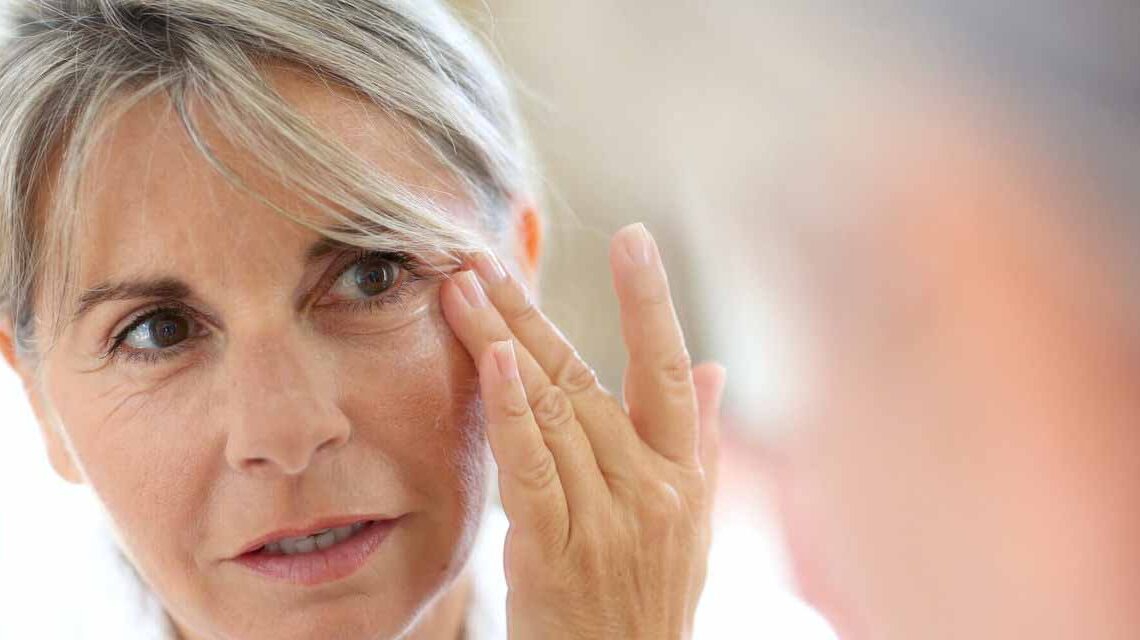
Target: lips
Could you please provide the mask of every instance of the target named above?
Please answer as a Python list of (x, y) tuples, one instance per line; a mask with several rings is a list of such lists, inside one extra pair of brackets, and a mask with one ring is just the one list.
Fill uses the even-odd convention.
[[(403, 520), (403, 516), (393, 519), (365, 520), (356, 519), (358, 524), (348, 526), (352, 532), (342, 540), (317, 544), (312, 537), (299, 539), (308, 544), (303, 548), (298, 547), (297, 536), (276, 537), (282, 532), (293, 533), (308, 533), (328, 527), (321, 526), (344, 518), (295, 529), (281, 530), (258, 539), (247, 546), (250, 550), (231, 559), (233, 563), (261, 578), (277, 582), (283, 582), (305, 587), (311, 587), (341, 580), (357, 574), (377, 556), (377, 551)], [(263, 540), (268, 540), (260, 546), (255, 545)], [(321, 536), (328, 536), (331, 532), (327, 531)]]
[(357, 529), (371, 522), (392, 519), (380, 514), (369, 515), (346, 515), (317, 519), (301, 525), (279, 529), (261, 535), (247, 543), (233, 558), (260, 551), (269, 546), (268, 551), (280, 551), (283, 542), (291, 549), (295, 549), (291, 544), (300, 541), (292, 540), (331, 532), (330, 530), (341, 529), (355, 525)]
[(326, 529), (308, 536), (283, 538), (268, 543), (259, 549), (260, 553), (293, 555), (299, 553), (307, 553), (318, 549), (323, 550), (349, 538), (373, 521), (361, 521), (350, 525)]

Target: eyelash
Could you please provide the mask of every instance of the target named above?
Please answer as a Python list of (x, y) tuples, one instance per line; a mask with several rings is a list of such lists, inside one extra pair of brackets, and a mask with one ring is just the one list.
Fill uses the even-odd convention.
[[(353, 313), (372, 311), (388, 306), (405, 302), (409, 293), (410, 284), (429, 277), (419, 272), (423, 263), (407, 253), (360, 250), (345, 264), (333, 271), (333, 275), (322, 278), (321, 289), (326, 289), (348, 270), (366, 261), (377, 258), (387, 260), (399, 266), (404, 275), (392, 290), (363, 301), (336, 304), (327, 306)], [(140, 312), (120, 331), (113, 337), (111, 346), (102, 357), (112, 361), (120, 359), (127, 362), (143, 362), (150, 365), (179, 355), (200, 336), (190, 337), (177, 344), (167, 348), (142, 350), (124, 348), (122, 344), (131, 331), (155, 316), (164, 313), (176, 313), (195, 318), (199, 316), (193, 309), (179, 302), (169, 302)]]

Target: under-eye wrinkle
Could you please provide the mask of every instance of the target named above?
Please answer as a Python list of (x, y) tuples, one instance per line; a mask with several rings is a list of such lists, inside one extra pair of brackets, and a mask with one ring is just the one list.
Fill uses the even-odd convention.
[[(360, 250), (335, 263), (317, 287), (321, 299), (339, 285), (349, 285), (363, 297), (314, 305), (314, 310), (356, 313), (378, 311), (396, 306), (401, 308), (415, 292), (413, 284), (434, 277), (424, 266), (421, 260), (407, 254), (367, 250)], [(109, 348), (101, 357), (111, 360), (155, 364), (179, 356), (208, 334), (206, 324), (192, 307), (179, 301), (163, 301), (142, 310), (121, 330), (114, 335)], [(144, 346), (137, 343), (150, 341), (153, 346)]]

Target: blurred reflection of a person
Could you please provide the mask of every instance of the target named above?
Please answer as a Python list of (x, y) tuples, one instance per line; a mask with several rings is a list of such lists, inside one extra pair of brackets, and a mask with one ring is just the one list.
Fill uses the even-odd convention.
[[(919, 2), (897, 9), (884, 4), (852, 10), (830, 1), (766, 8), (756, 34), (767, 102), (759, 114), (775, 123), (755, 171), (765, 177), (739, 186), (737, 208), (709, 205), (720, 211), (720, 256), (752, 268), (738, 282), (752, 294), (779, 301), (784, 326), (797, 329), (766, 342), (775, 351), (791, 345), (796, 380), (778, 445), (781, 513), (797, 579), (805, 596), (829, 617), (841, 637), (853, 639), (1020, 638), (1137, 638), (1140, 630), (1140, 412), (1136, 245), (1140, 237), (1140, 5), (1133, 3)], [(737, 357), (726, 362), (738, 381), (762, 366)]]

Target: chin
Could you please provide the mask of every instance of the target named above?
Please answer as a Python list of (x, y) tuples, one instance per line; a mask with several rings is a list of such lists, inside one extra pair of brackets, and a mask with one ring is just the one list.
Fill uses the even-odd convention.
[(412, 513), (401, 529), (393, 532), (379, 555), (355, 574), (343, 580), (314, 587), (269, 585), (260, 597), (265, 606), (255, 623), (248, 611), (230, 610), (223, 615), (232, 622), (217, 637), (240, 639), (307, 640), (321, 639), (354, 640), (395, 640), (403, 638), (429, 620), (440, 609), (435, 607), (456, 585), (471, 555), (481, 518), (481, 511), (471, 511), (457, 523), (445, 527)]

